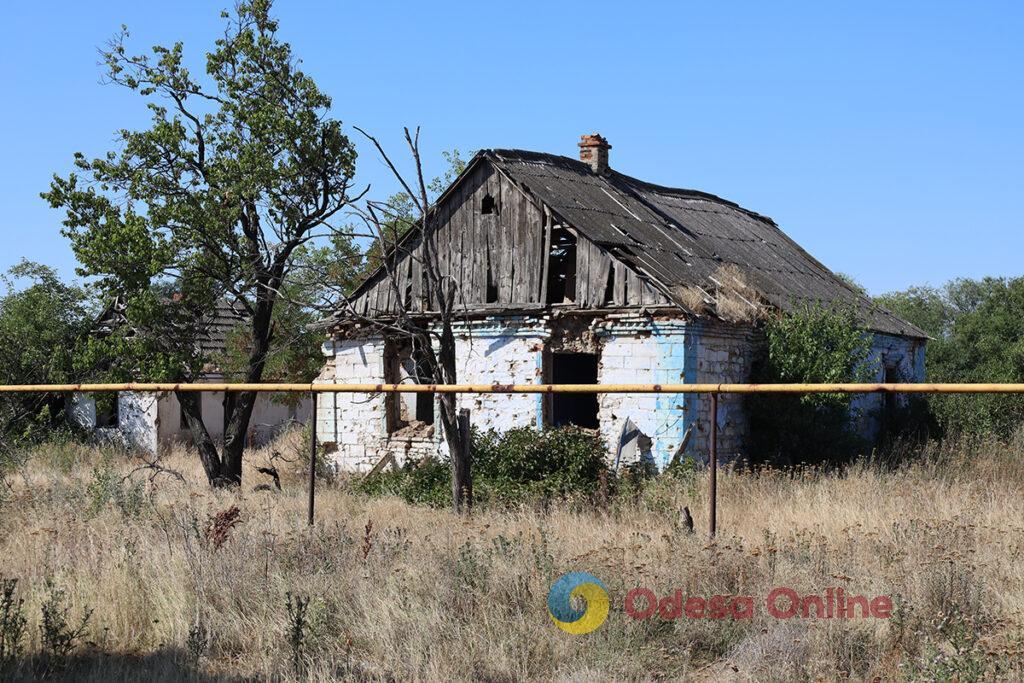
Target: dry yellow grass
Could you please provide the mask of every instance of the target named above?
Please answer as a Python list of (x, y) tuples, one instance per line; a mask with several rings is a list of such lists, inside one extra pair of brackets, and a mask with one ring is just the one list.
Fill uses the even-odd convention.
[[(305, 525), (305, 492), (300, 471), (288, 473), (282, 494), (251, 492), (261, 477), (249, 470), (245, 492), (208, 491), (192, 456), (175, 452), (167, 463), (185, 473), (186, 484), (164, 476), (135, 490), (110, 473), (130, 470), (129, 460), (71, 446), (43, 448), (8, 477), (0, 512), (0, 574), (18, 579), (29, 622), (29, 655), (11, 675), (25, 680), (44, 671), (71, 680), (361, 679), (366, 680), (782, 680), (931, 678), (1019, 677), (1022, 673), (1020, 627), (1024, 620), (1022, 445), (981, 443), (929, 449), (917, 464), (894, 471), (856, 465), (843, 474), (724, 471), (720, 480), (720, 537), (711, 545), (702, 533), (688, 535), (678, 519), (684, 504), (695, 512), (699, 532), (705, 524), (706, 490), (703, 475), (661, 480), (603, 512), (568, 502), (543, 509), (479, 510), (467, 519), (389, 499), (368, 500), (347, 492), (343, 484), (320, 485), (316, 527)], [(753, 620), (632, 620), (622, 609), (625, 592), (634, 586), (649, 586), (662, 596), (679, 587), (687, 594), (763, 596), (780, 584), (810, 595), (838, 585), (852, 593), (892, 595), (900, 607), (892, 620), (775, 620), (761, 610)], [(588, 636), (571, 636), (553, 627), (544, 604), (553, 579), (572, 569), (600, 576), (612, 593), (612, 614), (602, 627)], [(88, 638), (67, 661), (46, 663), (40, 652), (39, 611), (48, 577), (66, 590), (73, 615), (92, 607)], [(294, 668), (288, 638), (287, 593), (310, 597), (301, 666)], [(205, 537), (209, 518), (235, 505), (242, 515), (219, 548)], [(208, 643), (198, 660), (190, 650), (190, 640)], [(268, 451), (251, 454), (250, 465), (264, 464)]]
[(719, 266), (710, 279), (711, 283), (706, 285), (707, 289), (694, 286), (678, 286), (673, 289), (676, 298), (689, 310), (697, 315), (703, 315), (712, 310), (720, 318), (728, 322), (751, 322), (763, 319), (768, 315), (769, 309), (762, 296), (751, 283), (749, 279), (739, 267), (733, 264)]

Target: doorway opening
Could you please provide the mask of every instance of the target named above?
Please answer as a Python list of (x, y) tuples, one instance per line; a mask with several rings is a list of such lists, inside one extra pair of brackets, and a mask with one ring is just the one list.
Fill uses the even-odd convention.
[[(884, 433), (889, 433), (895, 429), (899, 410), (899, 395), (892, 393), (885, 393), (883, 406), (882, 427)], [(884, 370), (883, 382), (887, 384), (899, 383), (901, 380), (901, 374), (897, 365), (887, 365)]]
[[(595, 430), (599, 426), (597, 393), (558, 393), (552, 395), (551, 412), (551, 425), (556, 427), (572, 425)], [(590, 353), (551, 353), (551, 380), (553, 384), (598, 384), (598, 355)]]

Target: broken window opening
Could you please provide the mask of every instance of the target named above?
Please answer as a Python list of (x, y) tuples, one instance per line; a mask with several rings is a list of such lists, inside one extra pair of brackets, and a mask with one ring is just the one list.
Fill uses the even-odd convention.
[(416, 393), (416, 420), (427, 425), (432, 425), (434, 422), (434, 398), (435, 394), (431, 392)]
[[(579, 394), (557, 393), (552, 395), (551, 414), (551, 425), (557, 427), (572, 425), (584, 428), (595, 429), (599, 427), (597, 394)], [(551, 380), (553, 384), (598, 384), (598, 355), (589, 353), (551, 353), (550, 357), (551, 361)]]
[(101, 396), (101, 399), (96, 402), (96, 415), (95, 426), (98, 428), (115, 428), (119, 426), (119, 394), (115, 393), (111, 396)]
[(608, 305), (613, 305), (615, 297), (615, 267), (613, 262), (609, 268), (609, 274), (603, 298), (603, 304)]
[(496, 204), (494, 198), (490, 194), (486, 194), (482, 200), (480, 213), (483, 215), (489, 215), (495, 213)]
[(494, 303), (498, 301), (498, 288), (496, 280), (493, 270), (492, 263), (490, 256), (490, 250), (487, 250), (486, 259), (486, 288), (485, 303)]
[(564, 226), (554, 226), (551, 231), (551, 243), (548, 258), (547, 304), (570, 303), (575, 300), (576, 281), (576, 257), (577, 245), (575, 235)]
[[(424, 427), (434, 425), (434, 392), (417, 392), (415, 393), (388, 393), (385, 399), (386, 422), (388, 434), (392, 434), (407, 427), (419, 425)], [(408, 341), (387, 343), (385, 350), (385, 382), (391, 384), (433, 384), (435, 381), (429, 372), (427, 364), (421, 359), (415, 361), (412, 346)]]

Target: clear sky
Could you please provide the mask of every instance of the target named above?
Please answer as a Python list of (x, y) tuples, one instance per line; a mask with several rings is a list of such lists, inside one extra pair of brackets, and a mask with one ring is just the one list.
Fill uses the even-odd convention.
[[(770, 217), (830, 268), (851, 274), (873, 293), (962, 276), (1024, 275), (1024, 57), (1024, 2), (619, 2), (411, 3), (278, 0), (281, 32), (322, 88), (334, 98), (334, 114), (346, 124), (366, 127), (398, 150), (402, 125), (422, 125), (425, 151), (441, 171), (440, 150), (515, 147), (574, 156), (579, 134), (597, 131), (609, 138), (613, 168), (648, 181), (712, 192)], [(106, 0), (99, 2), (17, 2), (6, 5), (0, 45), (0, 71), (7, 104), (0, 107), (4, 159), (0, 189), (0, 271), (24, 257), (55, 266), (71, 277), (75, 259), (59, 231), (61, 215), (38, 198), (53, 172), (67, 173), (73, 151), (99, 156), (111, 146), (115, 129), (146, 125), (142, 99), (100, 82), (97, 49), (125, 23), (138, 51), (180, 40), (200, 72), (202, 56), (223, 29), (218, 10), (229, 2)], [(393, 189), (379, 160), (360, 142), (359, 177), (381, 197)]]

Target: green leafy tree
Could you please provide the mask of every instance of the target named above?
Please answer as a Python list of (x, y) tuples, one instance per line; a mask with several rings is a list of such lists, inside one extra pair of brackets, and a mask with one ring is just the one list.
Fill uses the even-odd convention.
[[(861, 328), (853, 310), (844, 308), (836, 310), (819, 306), (808, 306), (771, 320), (765, 325), (765, 352), (755, 363), (752, 373), (753, 381), (764, 383), (840, 383), (869, 381), (876, 369), (871, 359), (872, 336)], [(862, 444), (853, 429), (852, 396), (848, 394), (825, 393), (798, 395), (747, 395), (754, 458), (778, 464), (837, 462), (853, 455)]]
[[(142, 95), (152, 115), (151, 127), (142, 131), (120, 130), (118, 149), (94, 160), (75, 154), (76, 174), (55, 178), (44, 198), (67, 214), (63, 222), (84, 276), (92, 276), (106, 299), (118, 302), (116, 332), (93, 341), (94, 350), (110, 360), (109, 373), (138, 379), (188, 381), (198, 379), (210, 361), (197, 347), (215, 303), (224, 298), (245, 317), (248, 335), (241, 375), (246, 383), (263, 380), (275, 337), (275, 311), (304, 246), (337, 232), (332, 223), (348, 203), (356, 153), (339, 122), (328, 115), (332, 101), (301, 68), (289, 45), (279, 39), (269, 0), (238, 3), (233, 14), (223, 13), (227, 29), (206, 57), (205, 79), (195, 76), (184, 64), (182, 44), (153, 47), (151, 54), (132, 55), (125, 49), (126, 30), (113, 39), (103, 54), (109, 81)], [(225, 402), (226, 427), (223, 447), (219, 451), (204, 425), (197, 394), (179, 392), (178, 397), (208, 478), (215, 486), (241, 483), (243, 445), (256, 397), (252, 392), (232, 393)]]
[[(933, 339), (929, 341), (926, 354), (926, 374), (930, 382), (1024, 382), (1024, 278), (989, 278), (979, 280), (963, 279), (953, 280), (941, 288), (917, 287), (876, 297), (877, 302), (926, 331)], [(931, 409), (940, 425), (947, 430), (1007, 435), (1024, 423), (1024, 397), (1012, 395), (942, 395), (929, 398)]]
[[(887, 293), (873, 298), (875, 302), (918, 327), (935, 340), (945, 339), (951, 331), (952, 324), (958, 312), (948, 296), (948, 288), (940, 289), (928, 286), (907, 288), (907, 290)], [(929, 352), (933, 347), (929, 343)]]
[[(264, 382), (305, 383), (316, 378), (323, 366), (322, 333), (311, 326), (328, 314), (337, 310), (338, 302), (351, 293), (361, 280), (364, 256), (350, 237), (355, 232), (347, 230), (343, 233), (331, 235), (325, 244), (305, 244), (296, 250), (288, 280), (281, 287), (272, 322), (273, 332), (264, 373)], [(228, 335), (225, 352), (213, 360), (227, 381), (244, 381), (252, 341), (251, 330), (245, 325), (238, 327)], [(272, 395), (272, 400), (288, 405), (295, 405), (302, 400), (298, 394)]]
[[(0, 347), (7, 350), (0, 358), (0, 384), (46, 384), (71, 382), (74, 376), (76, 352), (81, 346), (92, 320), (93, 312), (86, 292), (83, 288), (62, 282), (53, 269), (23, 260), (2, 278), (7, 292), (0, 299)], [(64, 396), (41, 394), (1, 394), (0, 399), (0, 433), (12, 439), (32, 438), (40, 433), (39, 428), (47, 428), (58, 422), (64, 411)]]

